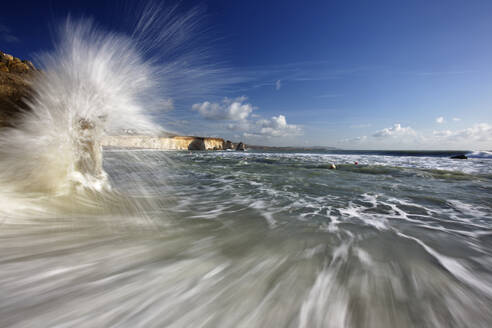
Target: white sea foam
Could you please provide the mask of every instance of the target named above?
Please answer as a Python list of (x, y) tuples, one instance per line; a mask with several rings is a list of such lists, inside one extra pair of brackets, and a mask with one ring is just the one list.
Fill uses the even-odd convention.
[(465, 155), (468, 157), (471, 158), (484, 158), (488, 159), (492, 158), (492, 151), (474, 151)]

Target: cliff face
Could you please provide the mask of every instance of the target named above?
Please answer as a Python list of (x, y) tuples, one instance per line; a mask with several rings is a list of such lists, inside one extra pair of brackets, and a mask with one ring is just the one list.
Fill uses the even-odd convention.
[(225, 143), (224, 139), (220, 138), (202, 138), (204, 139), (205, 149), (208, 150), (224, 150), (225, 148)]
[(225, 149), (225, 141), (221, 138), (211, 138), (187, 136), (161, 137), (143, 136), (107, 136), (103, 141), (103, 146), (108, 146), (126, 148), (142, 148), (151, 149), (174, 150), (221, 150)]
[(28, 73), (36, 70), (34, 66), (30, 61), (26, 60), (22, 60), (9, 54), (4, 53), (0, 50), (0, 71), (9, 73), (18, 74)]
[(26, 109), (24, 99), (28, 98), (31, 91), (30, 88), (30, 80), (37, 71), (30, 61), (20, 60), (20, 59), (4, 53), (0, 51), (0, 127), (12, 125), (13, 121), (17, 118), (21, 110)]

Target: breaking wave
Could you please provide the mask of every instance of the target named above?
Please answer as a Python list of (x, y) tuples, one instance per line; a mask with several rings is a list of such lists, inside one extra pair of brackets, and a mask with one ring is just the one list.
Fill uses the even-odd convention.
[(17, 126), (2, 132), (0, 136), (1, 172), (0, 180), (2, 184), (9, 184), (15, 191), (63, 194), (82, 188), (101, 190), (108, 187), (106, 175), (102, 168), (102, 158), (101, 139), (103, 134), (115, 132), (126, 127), (132, 127), (144, 132), (157, 131), (156, 127), (145, 115), (144, 109), (140, 100), (148, 95), (153, 86), (152, 67), (142, 59), (131, 40), (122, 36), (104, 33), (98, 30), (89, 22), (73, 22), (69, 20), (60, 32), (56, 50), (41, 57), (43, 71), (34, 80), (32, 86), (32, 96), (27, 102), (29, 110), (25, 112)]
[[(30, 96), (25, 100), (26, 108), (13, 127), (0, 131), (0, 184), (2, 191), (0, 196), (6, 199), (21, 198), (32, 198), (49, 195), (61, 196), (108, 192), (111, 188), (103, 166), (101, 141), (105, 135), (119, 134), (128, 129), (140, 134), (159, 134), (163, 130), (156, 122), (156, 117), (174, 98), (182, 98), (183, 93), (193, 95), (199, 90), (208, 89), (193, 87), (208, 78), (207, 86), (215, 88), (217, 79), (211, 77), (220, 74), (220, 70), (200, 63), (207, 55), (198, 47), (193, 50), (191, 37), (199, 21), (200, 9), (196, 8), (180, 15), (176, 6), (165, 10), (152, 3), (142, 9), (132, 32), (128, 34), (109, 32), (99, 27), (91, 20), (74, 20), (69, 17), (57, 32), (53, 51), (42, 54), (37, 58), (41, 70), (32, 80)], [(158, 53), (160, 57), (152, 57), (151, 53)]]
[(474, 151), (465, 155), (469, 157), (470, 158), (482, 158), (491, 159), (492, 157), (492, 151)]

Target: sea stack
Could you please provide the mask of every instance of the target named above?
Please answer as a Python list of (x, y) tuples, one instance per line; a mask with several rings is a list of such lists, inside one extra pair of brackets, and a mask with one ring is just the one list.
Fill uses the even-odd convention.
[(234, 149), (234, 147), (233, 143), (229, 140), (227, 140), (226, 142), (225, 140), (224, 148), (225, 150), (230, 149)]
[(245, 144), (241, 142), (240, 141), (236, 148), (236, 151), (245, 151), (247, 149)]

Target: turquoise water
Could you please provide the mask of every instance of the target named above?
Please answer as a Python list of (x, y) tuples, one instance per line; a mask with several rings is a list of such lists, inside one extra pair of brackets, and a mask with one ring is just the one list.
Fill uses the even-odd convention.
[[(0, 236), (0, 327), (27, 327), (77, 326), (96, 327), (423, 327), (488, 327), (492, 321), (492, 162), (483, 152), (468, 160), (450, 160), (446, 154), (412, 154), (405, 156), (372, 153), (206, 152), (175, 152), (106, 150), (104, 163), (113, 191), (104, 195), (95, 194), (84, 204), (72, 199), (78, 206), (66, 208), (51, 199), (50, 211), (43, 207), (42, 219), (31, 213), (22, 220), (5, 219)], [(331, 163), (336, 163), (337, 170), (329, 169)]]

